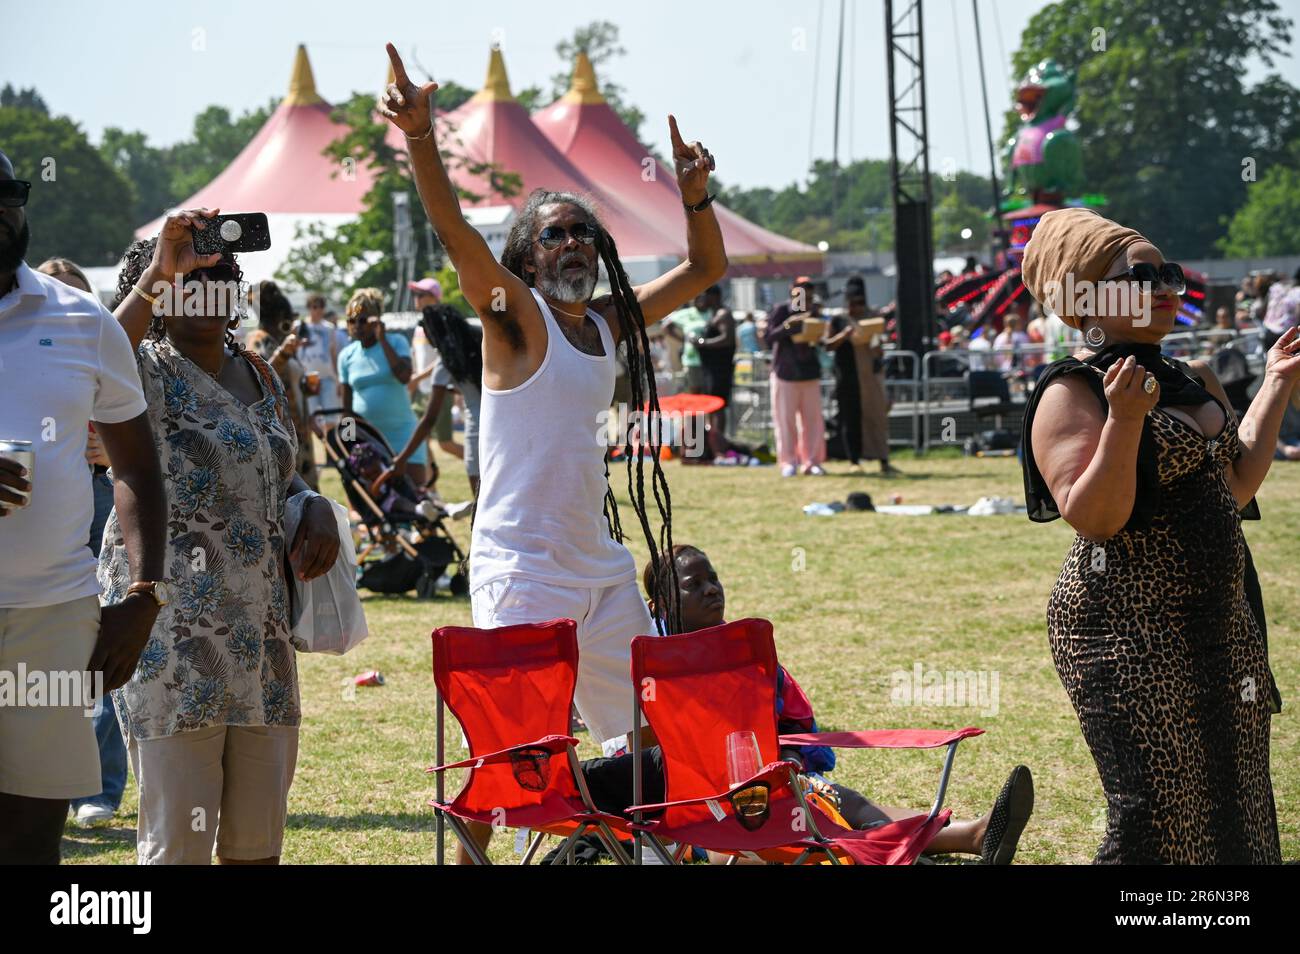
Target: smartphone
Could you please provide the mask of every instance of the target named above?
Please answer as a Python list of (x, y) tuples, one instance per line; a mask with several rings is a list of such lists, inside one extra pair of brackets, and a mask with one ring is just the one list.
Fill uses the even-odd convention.
[(271, 244), (266, 213), (238, 213), (205, 218), (206, 229), (193, 229), (195, 251), (199, 254), (251, 252), (268, 250)]

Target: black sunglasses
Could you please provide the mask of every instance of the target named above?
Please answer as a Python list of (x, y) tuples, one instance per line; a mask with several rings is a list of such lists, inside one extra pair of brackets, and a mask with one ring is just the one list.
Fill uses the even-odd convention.
[(1162, 283), (1177, 294), (1182, 294), (1186, 289), (1186, 280), (1181, 264), (1166, 262), (1159, 266), (1148, 263), (1137, 263), (1130, 266), (1121, 275), (1108, 277), (1104, 281), (1116, 281), (1129, 280), (1153, 287), (1158, 283)]
[(12, 208), (24, 207), (27, 202), (31, 186), (29, 181), (13, 179), (0, 180), (0, 205)]
[(201, 267), (188, 273), (186, 279), (191, 280), (208, 282), (221, 281), (237, 281), (234, 269), (229, 263), (219, 262), (213, 265)]
[(566, 230), (563, 226), (548, 226), (542, 229), (538, 237), (538, 241), (546, 250), (553, 250), (561, 246), (567, 237), (571, 236), (577, 241), (584, 245), (593, 245), (597, 234), (596, 228), (588, 223), (579, 223)]

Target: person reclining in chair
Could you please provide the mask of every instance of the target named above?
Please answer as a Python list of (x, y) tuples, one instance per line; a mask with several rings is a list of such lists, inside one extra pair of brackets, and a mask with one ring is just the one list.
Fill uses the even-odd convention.
[[(925, 850), (925, 854), (961, 853), (979, 855), (985, 864), (1010, 864), (1033, 807), (1033, 785), (1030, 770), (1021, 764), (1012, 770), (991, 810), (976, 820), (950, 820)], [(907, 808), (879, 805), (855, 790), (824, 777), (835, 765), (834, 751), (822, 746), (782, 747), (779, 757), (799, 764), (808, 788), (842, 815), (849, 828), (866, 829), (926, 812), (925, 808)], [(725, 590), (706, 553), (689, 544), (676, 544), (672, 551), (677, 573), (684, 631), (693, 632), (725, 623)], [(595, 806), (602, 811), (621, 816), (632, 800), (632, 755), (625, 754), (581, 762)], [(810, 701), (784, 666), (778, 668), (777, 705), (778, 731), (783, 735), (818, 731)], [(658, 746), (644, 750), (642, 757), (645, 805), (664, 801), (663, 762)], [(663, 571), (653, 559), (643, 569), (643, 585), (647, 593), (653, 593), (654, 573)], [(651, 597), (647, 607), (660, 626), (664, 625)], [(710, 853), (713, 861), (727, 861), (727, 856)]]

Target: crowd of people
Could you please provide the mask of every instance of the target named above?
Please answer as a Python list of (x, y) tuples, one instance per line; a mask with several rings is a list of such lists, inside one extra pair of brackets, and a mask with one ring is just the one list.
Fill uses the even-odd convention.
[[(303, 718), (291, 617), (295, 589), (330, 572), (344, 546), (332, 504), (319, 493), (316, 445), (325, 418), (366, 420), (393, 452), (370, 488), (403, 478), (430, 489), (438, 478), (429, 440), (463, 458), (476, 502), (469, 557), (472, 622), (481, 630), (559, 618), (575, 620), (580, 654), (573, 704), (606, 755), (586, 766), (608, 811), (630, 805), (628, 745), (644, 750), (648, 790), (664, 786), (653, 737), (629, 709), (631, 638), (692, 632), (722, 623), (726, 606), (719, 574), (702, 550), (676, 542), (658, 439), (625, 461), (631, 508), (652, 558), (639, 579), (610, 482), (611, 452), (590, 436), (613, 398), (658, 412), (662, 355), (678, 344), (686, 391), (731, 400), (736, 354), (768, 349), (776, 456), (783, 477), (824, 475), (828, 444), (849, 460), (890, 464), (881, 324), (871, 319), (863, 280), (849, 279), (841, 311), (830, 315), (810, 279), (800, 277), (762, 323), (726, 310), (719, 284), (729, 264), (708, 187), (715, 157), (668, 122), (689, 256), (646, 284), (630, 283), (613, 238), (586, 196), (538, 189), (523, 203), (498, 258), (464, 216), (438, 147), (427, 85), (413, 83), (391, 44), (393, 75), (377, 109), (404, 137), (418, 194), (479, 324), (445, 303), (433, 278), (411, 283), (421, 320), (413, 341), (386, 328), (383, 291), (358, 288), (347, 301), (341, 330), (314, 293), (301, 319), (275, 283), (261, 282), (253, 297), (258, 327), (241, 336), (243, 270), (234, 254), (195, 251), (214, 209), (172, 211), (156, 237), (132, 243), (123, 256), (110, 312), (70, 261), (27, 266), (26, 184), (0, 153), (0, 437), (42, 442), (34, 465), (0, 454), (0, 668), (102, 673), (102, 703), (89, 720), (75, 707), (22, 707), (0, 713), (0, 862), (57, 862), (67, 813), (86, 824), (112, 815), (121, 801), (128, 761), (139, 788), (137, 855), (145, 863), (268, 864), (279, 861)], [(1031, 520), (1065, 519), (1078, 532), (1046, 611), (1050, 651), (1101, 775), (1109, 820), (1099, 862), (1276, 862), (1281, 858), (1269, 767), (1269, 721), (1276, 703), (1256, 574), (1239, 525), (1277, 454), (1300, 371), (1300, 282), (1271, 284), (1259, 319), (1268, 333), (1265, 371), (1241, 422), (1211, 365), (1162, 357), (1159, 343), (1174, 327), (1183, 273), (1140, 235), (1085, 209), (1045, 213), (1025, 254), (1024, 282), (1040, 304), (1062, 277), (1140, 285), (1152, 322), (1053, 307), (1054, 317), (1092, 348), (1045, 364), (1025, 416), (1025, 484)], [(984, 817), (953, 821), (927, 848), (1008, 864), (1033, 809), (1031, 774), (1018, 765)], [(821, 753), (797, 746), (787, 753), (850, 828), (869, 828), (908, 815), (827, 780)], [(1022, 331), (1018, 316), (979, 333), (994, 369), (1013, 371), (1017, 348), (1052, 339), (1038, 313)], [(712, 411), (707, 450), (716, 458), (733, 451), (722, 414)], [(828, 442), (820, 382), (831, 371), (837, 416)], [(782, 698), (798, 700), (814, 730), (808, 698), (782, 669)], [(456, 446), (448, 421), (453, 400), (460, 402), (464, 443)], [(483, 849), (492, 829), (471, 824), (468, 835)], [(595, 294), (602, 268), (610, 291)]]

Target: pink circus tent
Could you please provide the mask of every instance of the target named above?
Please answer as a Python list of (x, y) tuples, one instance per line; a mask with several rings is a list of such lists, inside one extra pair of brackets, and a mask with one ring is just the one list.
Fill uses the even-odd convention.
[[(184, 208), (220, 207), (223, 212), (266, 212), (273, 245), (269, 251), (240, 256), (247, 277), (253, 280), (272, 276), (292, 247), (298, 225), (312, 222), (333, 227), (354, 219), (363, 210), (363, 198), (371, 187), (372, 175), (364, 163), (344, 164), (323, 154), (324, 149), (347, 130), (331, 118), (331, 106), (318, 95), (305, 46), (298, 46), (288, 93), (260, 130), (224, 171), (178, 206)], [(156, 235), (163, 221), (161, 216), (135, 231), (140, 238)]]
[(668, 227), (633, 210), (574, 165), (544, 136), (522, 105), (512, 96), (501, 51), (492, 49), (485, 86), (460, 107), (440, 117), (439, 138), (446, 148), (472, 162), (493, 164), (499, 171), (518, 175), (522, 188), (509, 198), (493, 193), (484, 176), (473, 174), (463, 166), (453, 166), (449, 174), (456, 185), (480, 197), (463, 203), (469, 209), (508, 206), (518, 209), (535, 188), (586, 193), (596, 199), (606, 225), (619, 247), (620, 257), (631, 259), (682, 259), (686, 253), (684, 228), (680, 220)]
[[(682, 232), (683, 211), (674, 173), (643, 147), (599, 92), (594, 70), (586, 54), (579, 52), (569, 92), (531, 118), (547, 139), (606, 194), (618, 200), (640, 219), (671, 235)], [(768, 231), (715, 202), (731, 267), (729, 275), (767, 276), (821, 273), (824, 257), (818, 249)]]

